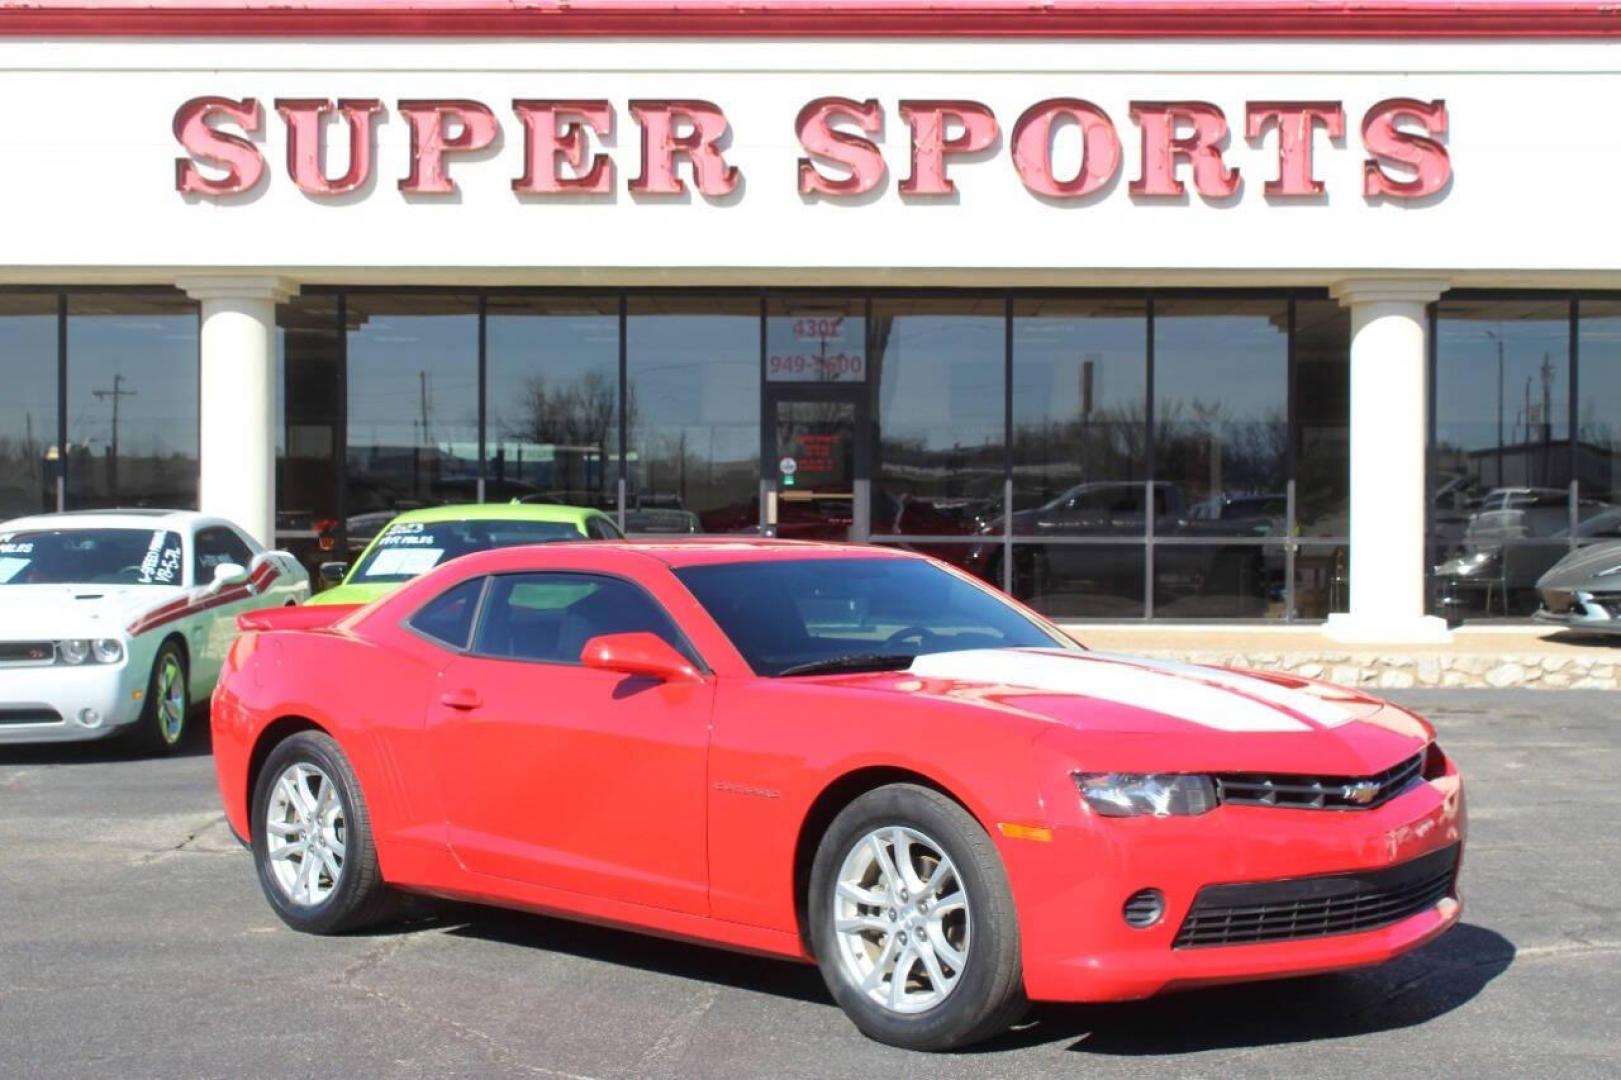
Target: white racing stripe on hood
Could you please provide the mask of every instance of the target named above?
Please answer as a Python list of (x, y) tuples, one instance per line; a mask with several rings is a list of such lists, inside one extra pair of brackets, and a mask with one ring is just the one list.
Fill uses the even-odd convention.
[[(1024, 688), (1052, 693), (1080, 695), (1155, 712), (1210, 728), (1232, 732), (1299, 732), (1311, 730), (1310, 726), (1280, 710), (1282, 706), (1296, 708), (1295, 698), (1305, 698), (1308, 704), (1298, 711), (1309, 716), (1327, 703), (1259, 680), (1188, 666), (1186, 672), (1174, 672), (1131, 658), (1065, 650), (982, 649), (928, 654), (915, 658), (908, 671), (917, 676)], [(1238, 690), (1267, 700), (1253, 700), (1240, 694)], [(1264, 693), (1253, 689), (1254, 683), (1268, 688)]]
[(1267, 680), (1231, 671), (1167, 660), (1104, 652), (1090, 652), (1093, 658), (1131, 665), (1219, 684), (1289, 709), (1327, 727), (1337, 727), (1354, 719), (1356, 715), (1340, 705), (1310, 693), (1292, 689)]

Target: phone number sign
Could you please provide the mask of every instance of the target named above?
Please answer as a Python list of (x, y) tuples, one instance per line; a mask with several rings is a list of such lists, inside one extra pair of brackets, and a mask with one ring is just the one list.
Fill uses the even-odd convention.
[(864, 382), (866, 378), (866, 361), (862, 321), (841, 316), (811, 317), (773, 319), (769, 332), (766, 371), (767, 382)]

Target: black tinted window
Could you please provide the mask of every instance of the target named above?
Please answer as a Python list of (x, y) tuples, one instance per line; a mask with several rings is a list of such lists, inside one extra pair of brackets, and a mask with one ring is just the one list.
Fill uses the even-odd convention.
[(432, 600), (412, 617), (410, 624), (414, 629), (451, 647), (461, 649), (467, 645), (485, 578), (475, 578), (461, 583)]
[(599, 635), (635, 632), (652, 632), (692, 659), (690, 651), (668, 615), (638, 587), (618, 579), (593, 575), (561, 573), (507, 574), (493, 578), (476, 636), (475, 651), (485, 656), (576, 664), (587, 641)]
[(1064, 644), (1008, 603), (928, 562), (895, 558), (815, 559), (688, 566), (675, 571), (747, 660), (755, 672), (766, 676), (844, 656), (875, 654), (902, 657), (901, 667), (914, 655), (981, 648), (1052, 647)]
[(223, 527), (209, 527), (197, 532), (195, 541), (194, 570), (195, 584), (206, 585), (212, 582), (216, 566), (231, 563), (247, 568), (253, 559), (252, 551), (233, 530)]

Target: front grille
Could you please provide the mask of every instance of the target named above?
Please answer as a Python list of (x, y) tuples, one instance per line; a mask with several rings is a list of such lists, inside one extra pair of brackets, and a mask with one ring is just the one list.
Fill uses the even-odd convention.
[(1454, 845), (1388, 869), (1260, 883), (1213, 885), (1201, 889), (1174, 942), (1177, 948), (1248, 944), (1312, 938), (1365, 931), (1389, 925), (1431, 908), (1451, 893), (1458, 860), (1458, 846)]
[(1424, 753), (1421, 752), (1380, 773), (1370, 777), (1335, 777), (1282, 774), (1217, 774), (1215, 780), (1219, 801), (1223, 803), (1293, 808), (1341, 810), (1368, 809), (1379, 806), (1398, 795), (1419, 779), (1423, 770)]
[(23, 707), (0, 708), (0, 725), (11, 725), (57, 723), (64, 722), (60, 712), (44, 706), (26, 706)]
[(39, 664), (47, 664), (55, 661), (55, 644), (50, 641), (0, 641), (0, 663)]

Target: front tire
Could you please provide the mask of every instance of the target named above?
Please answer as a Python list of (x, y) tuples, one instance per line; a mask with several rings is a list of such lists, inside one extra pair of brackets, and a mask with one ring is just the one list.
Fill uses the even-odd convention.
[(365, 800), (356, 775), (336, 741), (320, 731), (303, 731), (274, 747), (259, 775), (252, 803), (252, 847), (261, 887), (276, 914), (293, 929), (313, 934), (337, 934), (365, 928), (387, 920), (395, 911), (394, 896), (382, 879)]
[(1017, 920), (1006, 875), (992, 840), (964, 808), (935, 790), (911, 784), (894, 784), (860, 795), (835, 818), (820, 842), (813, 865), (808, 901), (812, 946), (831, 994), (861, 1031), (873, 1039), (909, 1050), (952, 1050), (997, 1035), (1015, 1021), (1025, 1008)]
[(140, 718), (128, 731), (129, 745), (136, 753), (155, 756), (172, 754), (179, 750), (186, 738), (188, 722), (192, 712), (189, 683), (189, 669), (184, 652), (177, 642), (170, 640), (162, 644), (154, 661)]

